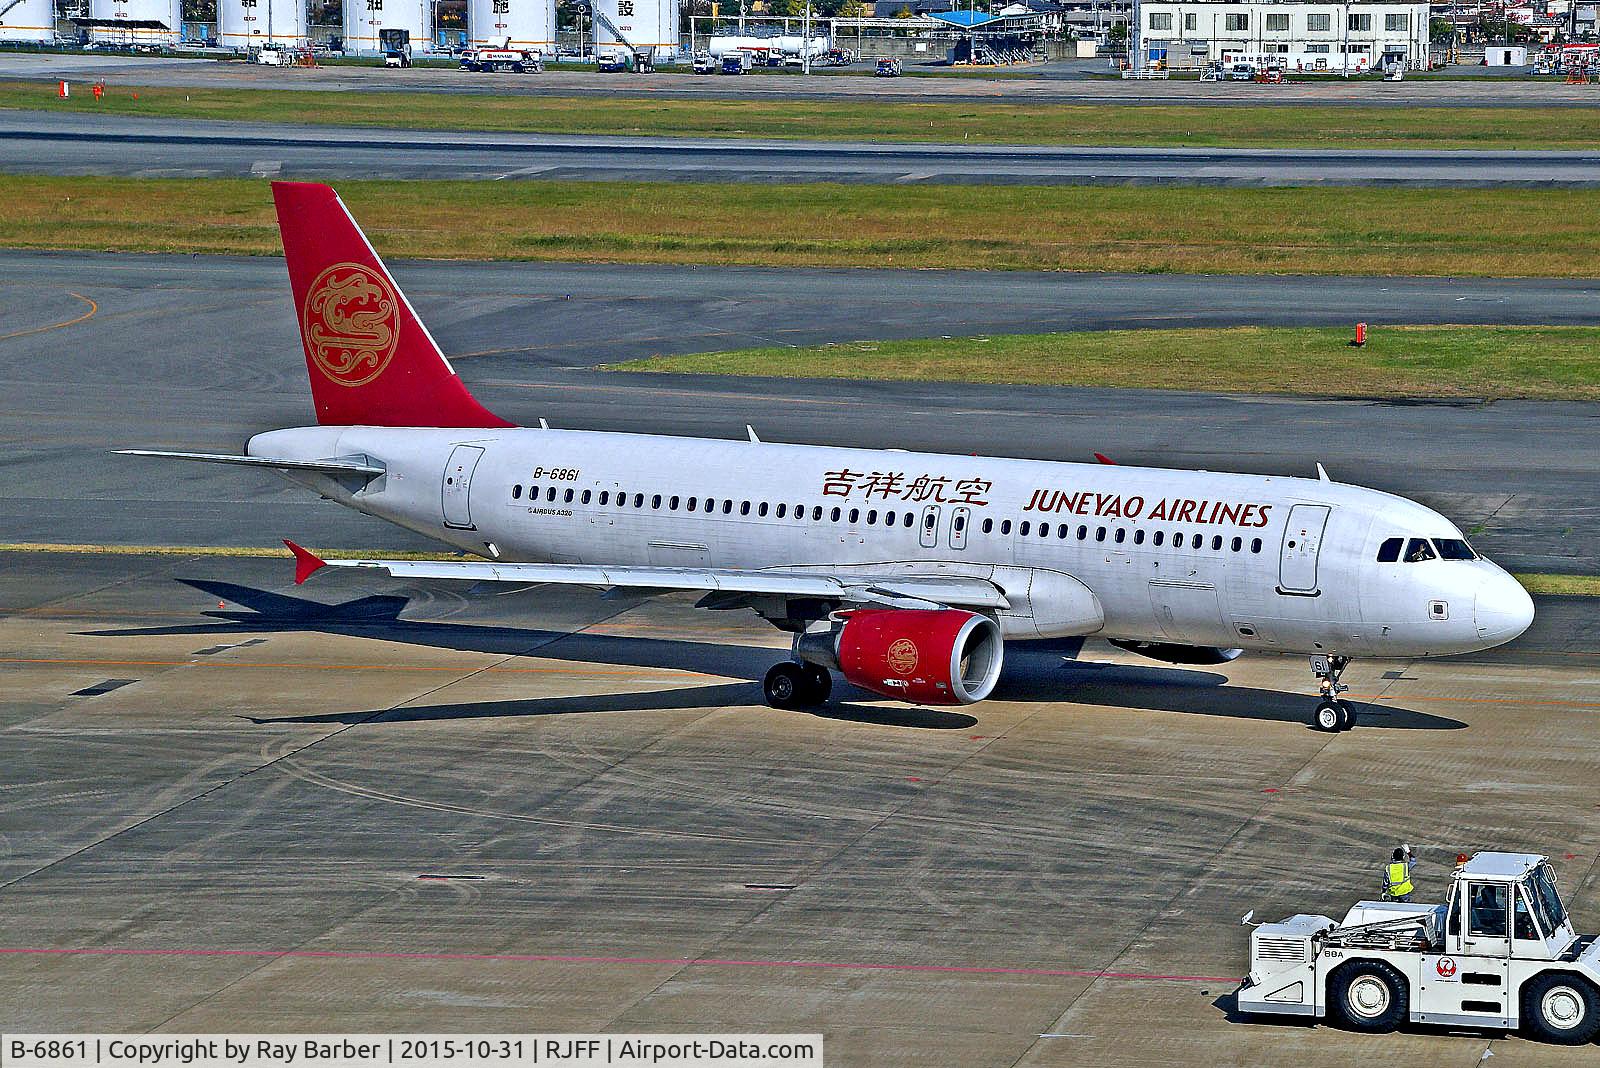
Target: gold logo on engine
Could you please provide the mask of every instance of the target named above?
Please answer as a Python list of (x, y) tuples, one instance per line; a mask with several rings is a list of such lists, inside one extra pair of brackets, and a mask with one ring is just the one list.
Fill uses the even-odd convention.
[(886, 663), (896, 674), (907, 675), (914, 671), (919, 661), (919, 653), (915, 644), (910, 639), (902, 638), (891, 643), (886, 652)]
[(329, 380), (351, 388), (370, 382), (382, 373), (398, 347), (400, 331), (399, 298), (391, 284), (379, 273), (364, 265), (347, 262), (333, 265), (322, 271), (309, 287), (302, 311), (302, 334), (309, 356)]

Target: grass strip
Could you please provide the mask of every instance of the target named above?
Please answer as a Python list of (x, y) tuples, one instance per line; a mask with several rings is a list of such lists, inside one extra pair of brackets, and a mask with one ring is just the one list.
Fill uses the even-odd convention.
[[(826, 184), (775, 187), (738, 183), (347, 181), (337, 187), (381, 252), (397, 257), (798, 266), (1017, 269), (1195, 273), (1588, 276), (1595, 264), (1572, 250), (1600, 247), (1600, 220), (1591, 191), (1337, 188), (1226, 189), (1207, 187), (998, 187), (976, 194), (948, 189)], [(0, 175), (0, 247), (178, 253), (280, 254), (268, 183), (250, 179), (161, 179)]]
[(1600, 576), (1547, 573), (1517, 573), (1514, 577), (1527, 589), (1530, 594), (1548, 596), (1600, 597)]
[(1600, 327), (1494, 326), (1397, 326), (1372, 328), (1365, 348), (1350, 347), (1350, 330), (1323, 328), (1244, 328), (1117, 331), (845, 343), (801, 348), (767, 348), (655, 358), (611, 365), (611, 369), (792, 377), (993, 383), (1353, 396), (1379, 398), (1508, 398), (1600, 400)]
[(925, 102), (653, 98), (647, 95), (541, 96), (486, 92), (459, 93), (412, 91), (337, 92), (308, 90), (135, 86), (113, 80), (101, 101), (84, 91), (59, 100), (54, 82), (0, 81), (0, 107), (272, 123), (579, 134), (674, 134), (683, 136), (1106, 146), (1254, 146), (1278, 148), (1562, 148), (1587, 150), (1600, 140), (1600, 107), (1545, 108), (1265, 105), (1218, 106), (1196, 105), (1059, 104), (991, 99)]

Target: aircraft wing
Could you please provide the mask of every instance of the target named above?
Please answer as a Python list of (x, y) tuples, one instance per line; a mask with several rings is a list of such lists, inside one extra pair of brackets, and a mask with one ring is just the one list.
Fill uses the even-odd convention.
[(397, 561), (352, 559), (327, 561), (285, 539), (296, 560), (296, 584), (302, 583), (323, 566), (380, 570), (399, 578), (444, 579), (532, 584), (550, 583), (622, 588), (704, 592), (706, 607), (731, 607), (751, 596), (769, 595), (908, 608), (950, 607), (1008, 609), (1011, 603), (997, 585), (985, 579), (956, 576), (888, 576), (861, 574), (853, 576), (846, 569), (830, 574), (735, 569), (524, 563), (460, 560)]

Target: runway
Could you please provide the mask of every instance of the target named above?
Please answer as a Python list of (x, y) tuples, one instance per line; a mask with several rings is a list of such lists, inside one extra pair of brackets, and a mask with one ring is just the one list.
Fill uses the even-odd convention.
[(17, 111), (0, 113), (0, 173), (161, 177), (271, 177), (333, 180), (342, 178), (797, 182), (1008, 185), (1013, 184), (1188, 184), (1242, 186), (1341, 186), (1600, 187), (1600, 152), (1192, 149), (1044, 147), (986, 147), (654, 137), (593, 137), (314, 127)]
[(1088, 71), (1108, 71), (1108, 66), (1065, 64), (977, 77), (945, 75), (880, 79), (869, 76), (863, 64), (850, 73), (802, 75), (756, 73), (736, 78), (663, 71), (643, 78), (576, 70), (551, 70), (539, 75), (489, 75), (427, 66), (392, 71), (375, 66), (329, 66), (308, 70), (188, 58), (13, 53), (4, 55), (0, 74), (9, 79), (41, 81), (106, 79), (123, 86), (251, 87), (340, 92), (431, 91), (472, 94), (586, 95), (715, 100), (780, 99), (880, 102), (997, 101), (1090, 104), (1235, 106), (1594, 107), (1600, 99), (1593, 86), (1568, 86), (1555, 79), (1532, 81), (1474, 77), (1464, 80), (1413, 77), (1399, 83), (1304, 77), (1283, 85), (1225, 82), (1138, 80), (1086, 76)]
[[(656, 354), (874, 338), (1188, 325), (1444, 322), (1593, 323), (1597, 282), (1576, 280), (1269, 278), (400, 262), (396, 276), (467, 381), (492, 408), (521, 423), (547, 418), (556, 426), (741, 437), (748, 422), (769, 439), (1082, 460), (1097, 450), (1125, 463), (1309, 474), (1320, 460), (1334, 476), (1419, 498), (1455, 519), (1490, 555), (1518, 570), (1600, 573), (1600, 507), (1593, 502), (1600, 458), (1591, 405), (1511, 402), (1400, 403), (1339, 399), (1339, 367), (1307, 367), (1330, 396), (1301, 398), (930, 384), (675, 377), (593, 371), (593, 365)], [(0, 265), (0, 373), (12, 399), (1, 427), (11, 453), (0, 503), (0, 540), (131, 544), (269, 545), (285, 535), (333, 546), (427, 548), (427, 542), (378, 522), (312, 501), (279, 480), (241, 471), (165, 467), (109, 453), (124, 446), (236, 451), (252, 432), (309, 420), (305, 373), (282, 262), (265, 258), (5, 253)]]
[[(1342, 911), (1372, 891), (1378, 863), (1398, 840), (1418, 845), (1420, 897), (1437, 897), (1456, 850), (1512, 848), (1549, 852), (1579, 928), (1600, 928), (1600, 841), (1590, 772), (1600, 758), (1599, 617), (1589, 599), (1540, 598), (1535, 628), (1507, 649), (1450, 661), (1358, 662), (1347, 675), (1364, 725), (1333, 737), (1305, 726), (1313, 683), (1303, 660), (1249, 656), (1218, 668), (1170, 667), (1101, 645), (1011, 644), (996, 699), (965, 709), (902, 708), (842, 686), (825, 709), (785, 713), (760, 705), (757, 679), (787, 649), (782, 634), (740, 613), (698, 613), (689, 597), (643, 598), (545, 586), (502, 593), (339, 571), (295, 587), (288, 558), (52, 549), (0, 551), (0, 1018), (16, 1031), (823, 1032), (829, 1066), (872, 1068), (1286, 1063), (1331, 1068), (1372, 1056), (1372, 1038), (1234, 1016), (1231, 995), (1249, 952), (1238, 916)], [(569, 426), (764, 437), (1018, 454), (1308, 473), (1319, 459), (1336, 475), (1411, 492), (1459, 519), (1486, 551), (1515, 566), (1599, 570), (1593, 490), (1600, 461), (1591, 404), (1405, 404), (1193, 394), (670, 378), (592, 371), (608, 359), (762, 342), (1054, 327), (1347, 319), (1358, 304), (1401, 317), (1582, 322), (1595, 283), (1283, 278), (1267, 279), (397, 263), (395, 274), (473, 390), (507, 417)], [(122, 445), (236, 450), (250, 432), (309, 419), (304, 371), (279, 260), (8, 252), (0, 257), (1, 541), (248, 547), (297, 533), (316, 545), (401, 548), (426, 543), (259, 475), (111, 456)], [(1423, 1032), (1385, 1038), (1382, 1055), (1417, 1064), (1476, 1062), (1492, 1052), (1497, 1068), (1588, 1065), (1594, 1053), (1514, 1038)]]

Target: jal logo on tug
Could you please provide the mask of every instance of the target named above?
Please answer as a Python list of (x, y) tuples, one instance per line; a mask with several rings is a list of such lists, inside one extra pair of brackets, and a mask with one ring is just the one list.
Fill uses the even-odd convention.
[(1439, 975), (1444, 978), (1449, 978), (1454, 976), (1457, 970), (1456, 962), (1450, 957), (1446, 956), (1441, 958), (1437, 961), (1436, 968)]
[(916, 646), (910, 639), (902, 638), (891, 643), (886, 652), (886, 661), (891, 670), (901, 675), (907, 675), (914, 671), (919, 661), (919, 654)]
[(397, 350), (400, 333), (399, 298), (387, 279), (364, 265), (348, 262), (332, 265), (321, 272), (309, 287), (302, 311), (302, 333), (310, 357), (329, 380), (352, 388), (370, 382), (381, 374)]

